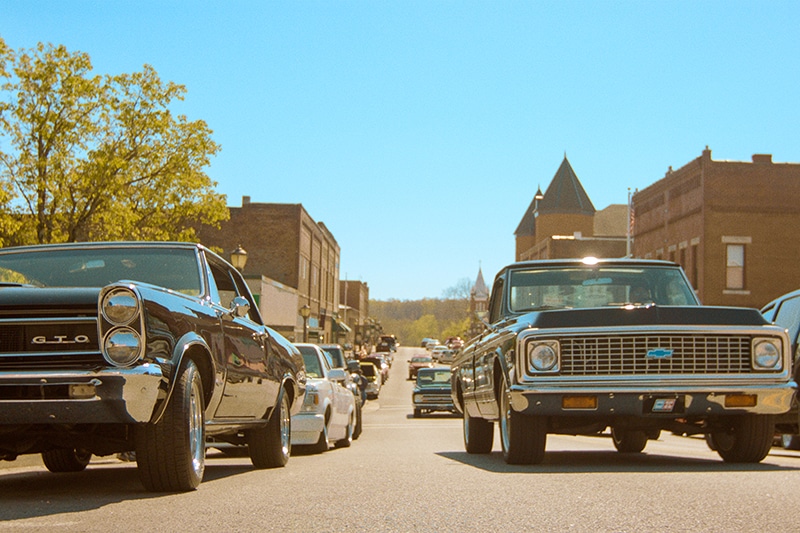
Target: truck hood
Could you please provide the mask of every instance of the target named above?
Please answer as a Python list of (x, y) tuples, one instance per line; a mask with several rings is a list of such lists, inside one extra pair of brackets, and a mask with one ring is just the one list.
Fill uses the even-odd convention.
[(758, 326), (769, 324), (758, 310), (749, 308), (706, 306), (650, 306), (611, 307), (582, 309), (564, 309), (533, 312), (519, 316), (516, 320), (518, 327), (549, 328), (659, 325), (724, 326)]

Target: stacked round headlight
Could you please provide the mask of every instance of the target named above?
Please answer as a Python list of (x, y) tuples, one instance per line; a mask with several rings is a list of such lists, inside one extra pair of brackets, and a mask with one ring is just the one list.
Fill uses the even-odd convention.
[(108, 362), (117, 366), (123, 367), (132, 365), (141, 357), (143, 350), (143, 345), (141, 336), (137, 329), (140, 312), (140, 303), (135, 293), (130, 289), (119, 287), (109, 291), (103, 296), (100, 307), (103, 318), (112, 326), (103, 339), (103, 355)]

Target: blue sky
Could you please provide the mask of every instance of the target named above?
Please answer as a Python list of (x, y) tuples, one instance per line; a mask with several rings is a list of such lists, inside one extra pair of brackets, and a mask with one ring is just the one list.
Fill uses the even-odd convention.
[(458, 1), (228, 1), (224, 2), (0, 0), (0, 35), (13, 50), (47, 42), (90, 54), (96, 74), (132, 72), (151, 64), (163, 79), (186, 85), (186, 99), (173, 110), (207, 122), (223, 149), (206, 170), (233, 207), (246, 195), (254, 202), (302, 203), (313, 218), (326, 224), (341, 246), (341, 277), (368, 282), (372, 299), (436, 298), (464, 277), (474, 279), (480, 265), (488, 284), (503, 265), (514, 260), (514, 232), (539, 184), (544, 191), (566, 155), (597, 209), (627, 202), (628, 189), (643, 188), (699, 156), (707, 144), (714, 160), (750, 160), (753, 153), (771, 153), (775, 162), (800, 162), (800, 2)]

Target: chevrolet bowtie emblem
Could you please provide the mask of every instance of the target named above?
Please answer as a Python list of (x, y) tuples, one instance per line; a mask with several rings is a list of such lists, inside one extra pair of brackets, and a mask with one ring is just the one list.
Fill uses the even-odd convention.
[(672, 356), (674, 352), (670, 349), (656, 348), (658, 349), (653, 349), (648, 351), (646, 355), (647, 358), (658, 359), (668, 358)]

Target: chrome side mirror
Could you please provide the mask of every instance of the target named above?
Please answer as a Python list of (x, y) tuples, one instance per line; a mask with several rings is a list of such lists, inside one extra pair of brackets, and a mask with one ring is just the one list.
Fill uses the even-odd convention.
[(247, 299), (241, 296), (237, 296), (232, 300), (230, 307), (230, 314), (234, 317), (238, 318), (247, 316), (250, 310), (250, 304)]

